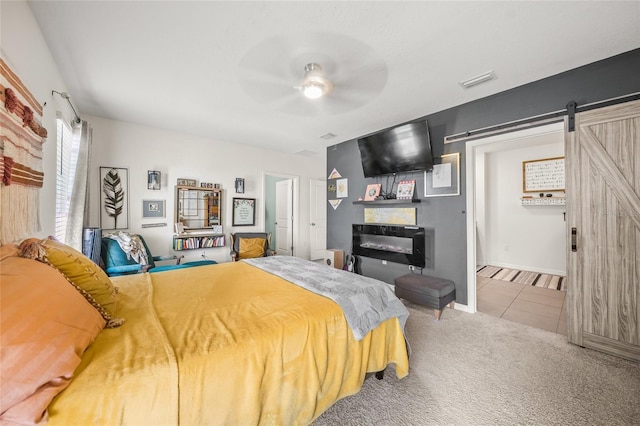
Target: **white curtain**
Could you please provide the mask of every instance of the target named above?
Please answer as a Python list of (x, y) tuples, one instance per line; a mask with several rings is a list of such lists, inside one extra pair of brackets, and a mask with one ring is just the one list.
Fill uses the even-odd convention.
[(88, 183), (89, 177), (89, 166), (91, 150), (92, 136), (92, 129), (88, 123), (83, 120), (80, 125), (76, 126), (73, 131), (74, 138), (79, 138), (79, 149), (75, 175), (69, 208), (69, 215), (67, 224), (65, 241), (68, 245), (82, 252), (83, 232), (83, 227), (88, 223), (89, 201)]

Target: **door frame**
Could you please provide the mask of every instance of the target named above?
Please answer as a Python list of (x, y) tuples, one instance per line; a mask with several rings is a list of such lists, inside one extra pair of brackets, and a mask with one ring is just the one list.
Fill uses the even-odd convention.
[[(327, 211), (326, 183), (326, 179), (315, 179), (311, 178), (309, 182), (309, 196), (310, 200), (309, 211), (309, 227), (314, 226), (311, 225), (313, 217), (313, 210), (311, 207), (311, 202), (314, 198), (313, 196), (314, 192), (313, 185), (317, 185), (322, 188), (320, 193), (324, 195), (323, 200), (323, 206), (325, 214), (324, 221), (324, 245), (323, 250), (326, 250), (327, 219), (326, 211)], [(312, 232), (309, 228), (309, 258), (312, 260), (317, 260), (322, 258), (325, 256), (318, 257), (314, 259), (314, 252), (312, 242)]]
[(465, 143), (466, 185), (467, 194), (466, 200), (467, 224), (466, 222), (467, 245), (467, 306), (462, 310), (472, 313), (477, 312), (476, 249), (477, 245), (476, 232), (477, 211), (476, 206), (476, 161), (480, 155), (484, 156), (487, 146), (493, 144), (509, 144), (521, 139), (548, 134), (565, 133), (565, 118), (560, 118), (557, 122), (510, 132), (484, 137)]
[(266, 184), (267, 180), (266, 177), (269, 176), (286, 179), (291, 179), (293, 187), (293, 201), (292, 199), (293, 213), (292, 226), (290, 227), (291, 239), (293, 247), (292, 256), (298, 256), (299, 239), (300, 231), (299, 227), (300, 219), (299, 207), (300, 201), (299, 184), (300, 178), (298, 175), (294, 175), (276, 172), (263, 171), (262, 176), (262, 198), (265, 202), (261, 203), (262, 218), (265, 229), (266, 229), (265, 215), (266, 213)]
[[(293, 179), (280, 179), (275, 182), (275, 224), (274, 231), (275, 235), (272, 235), (272, 243), (271, 248), (275, 251), (277, 255), (289, 256), (293, 256), (293, 234), (292, 230), (293, 224)], [(283, 237), (281, 234), (281, 230), (283, 227), (287, 231)], [(284, 199), (278, 197), (284, 196)]]

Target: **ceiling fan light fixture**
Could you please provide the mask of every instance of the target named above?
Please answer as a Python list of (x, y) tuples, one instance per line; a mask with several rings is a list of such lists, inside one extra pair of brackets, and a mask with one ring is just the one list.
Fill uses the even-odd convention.
[(304, 80), (301, 86), (303, 95), (309, 99), (317, 99), (323, 96), (329, 92), (331, 88), (331, 83), (324, 76), (321, 66), (315, 63), (310, 63), (305, 66), (305, 75)]
[(302, 90), (305, 97), (309, 99), (315, 99), (319, 98), (323, 96), (325, 92), (325, 87), (322, 83), (314, 81), (308, 81), (303, 83)]

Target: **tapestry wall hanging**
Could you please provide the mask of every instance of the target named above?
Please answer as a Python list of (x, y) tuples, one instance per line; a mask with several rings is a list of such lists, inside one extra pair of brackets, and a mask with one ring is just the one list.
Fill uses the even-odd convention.
[(0, 58), (0, 210), (2, 219), (0, 229), (0, 242), (5, 243), (14, 242), (31, 235), (41, 230), (39, 214), (40, 201), (39, 197), (44, 178), (42, 163), (43, 144), (47, 136), (47, 131), (42, 125), (42, 107), (16, 74)]
[(128, 197), (129, 183), (129, 176), (127, 168), (110, 167), (100, 167), (100, 183), (101, 187), (100, 206), (100, 227), (103, 229), (128, 229), (129, 209)]

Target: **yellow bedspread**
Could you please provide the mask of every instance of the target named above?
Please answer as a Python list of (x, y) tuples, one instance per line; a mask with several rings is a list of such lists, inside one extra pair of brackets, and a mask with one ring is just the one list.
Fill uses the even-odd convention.
[(117, 278), (113, 283), (121, 288), (122, 304), (119, 314), (128, 320), (121, 328), (104, 330), (86, 353), (72, 383), (52, 404), (49, 411), (52, 424), (211, 425), (308, 424), (337, 400), (359, 391), (366, 373), (382, 370), (388, 363), (395, 363), (398, 378), (408, 374), (408, 361), (403, 332), (396, 317), (386, 321), (360, 341), (355, 340), (339, 306), (331, 301), (242, 262), (238, 262)]

